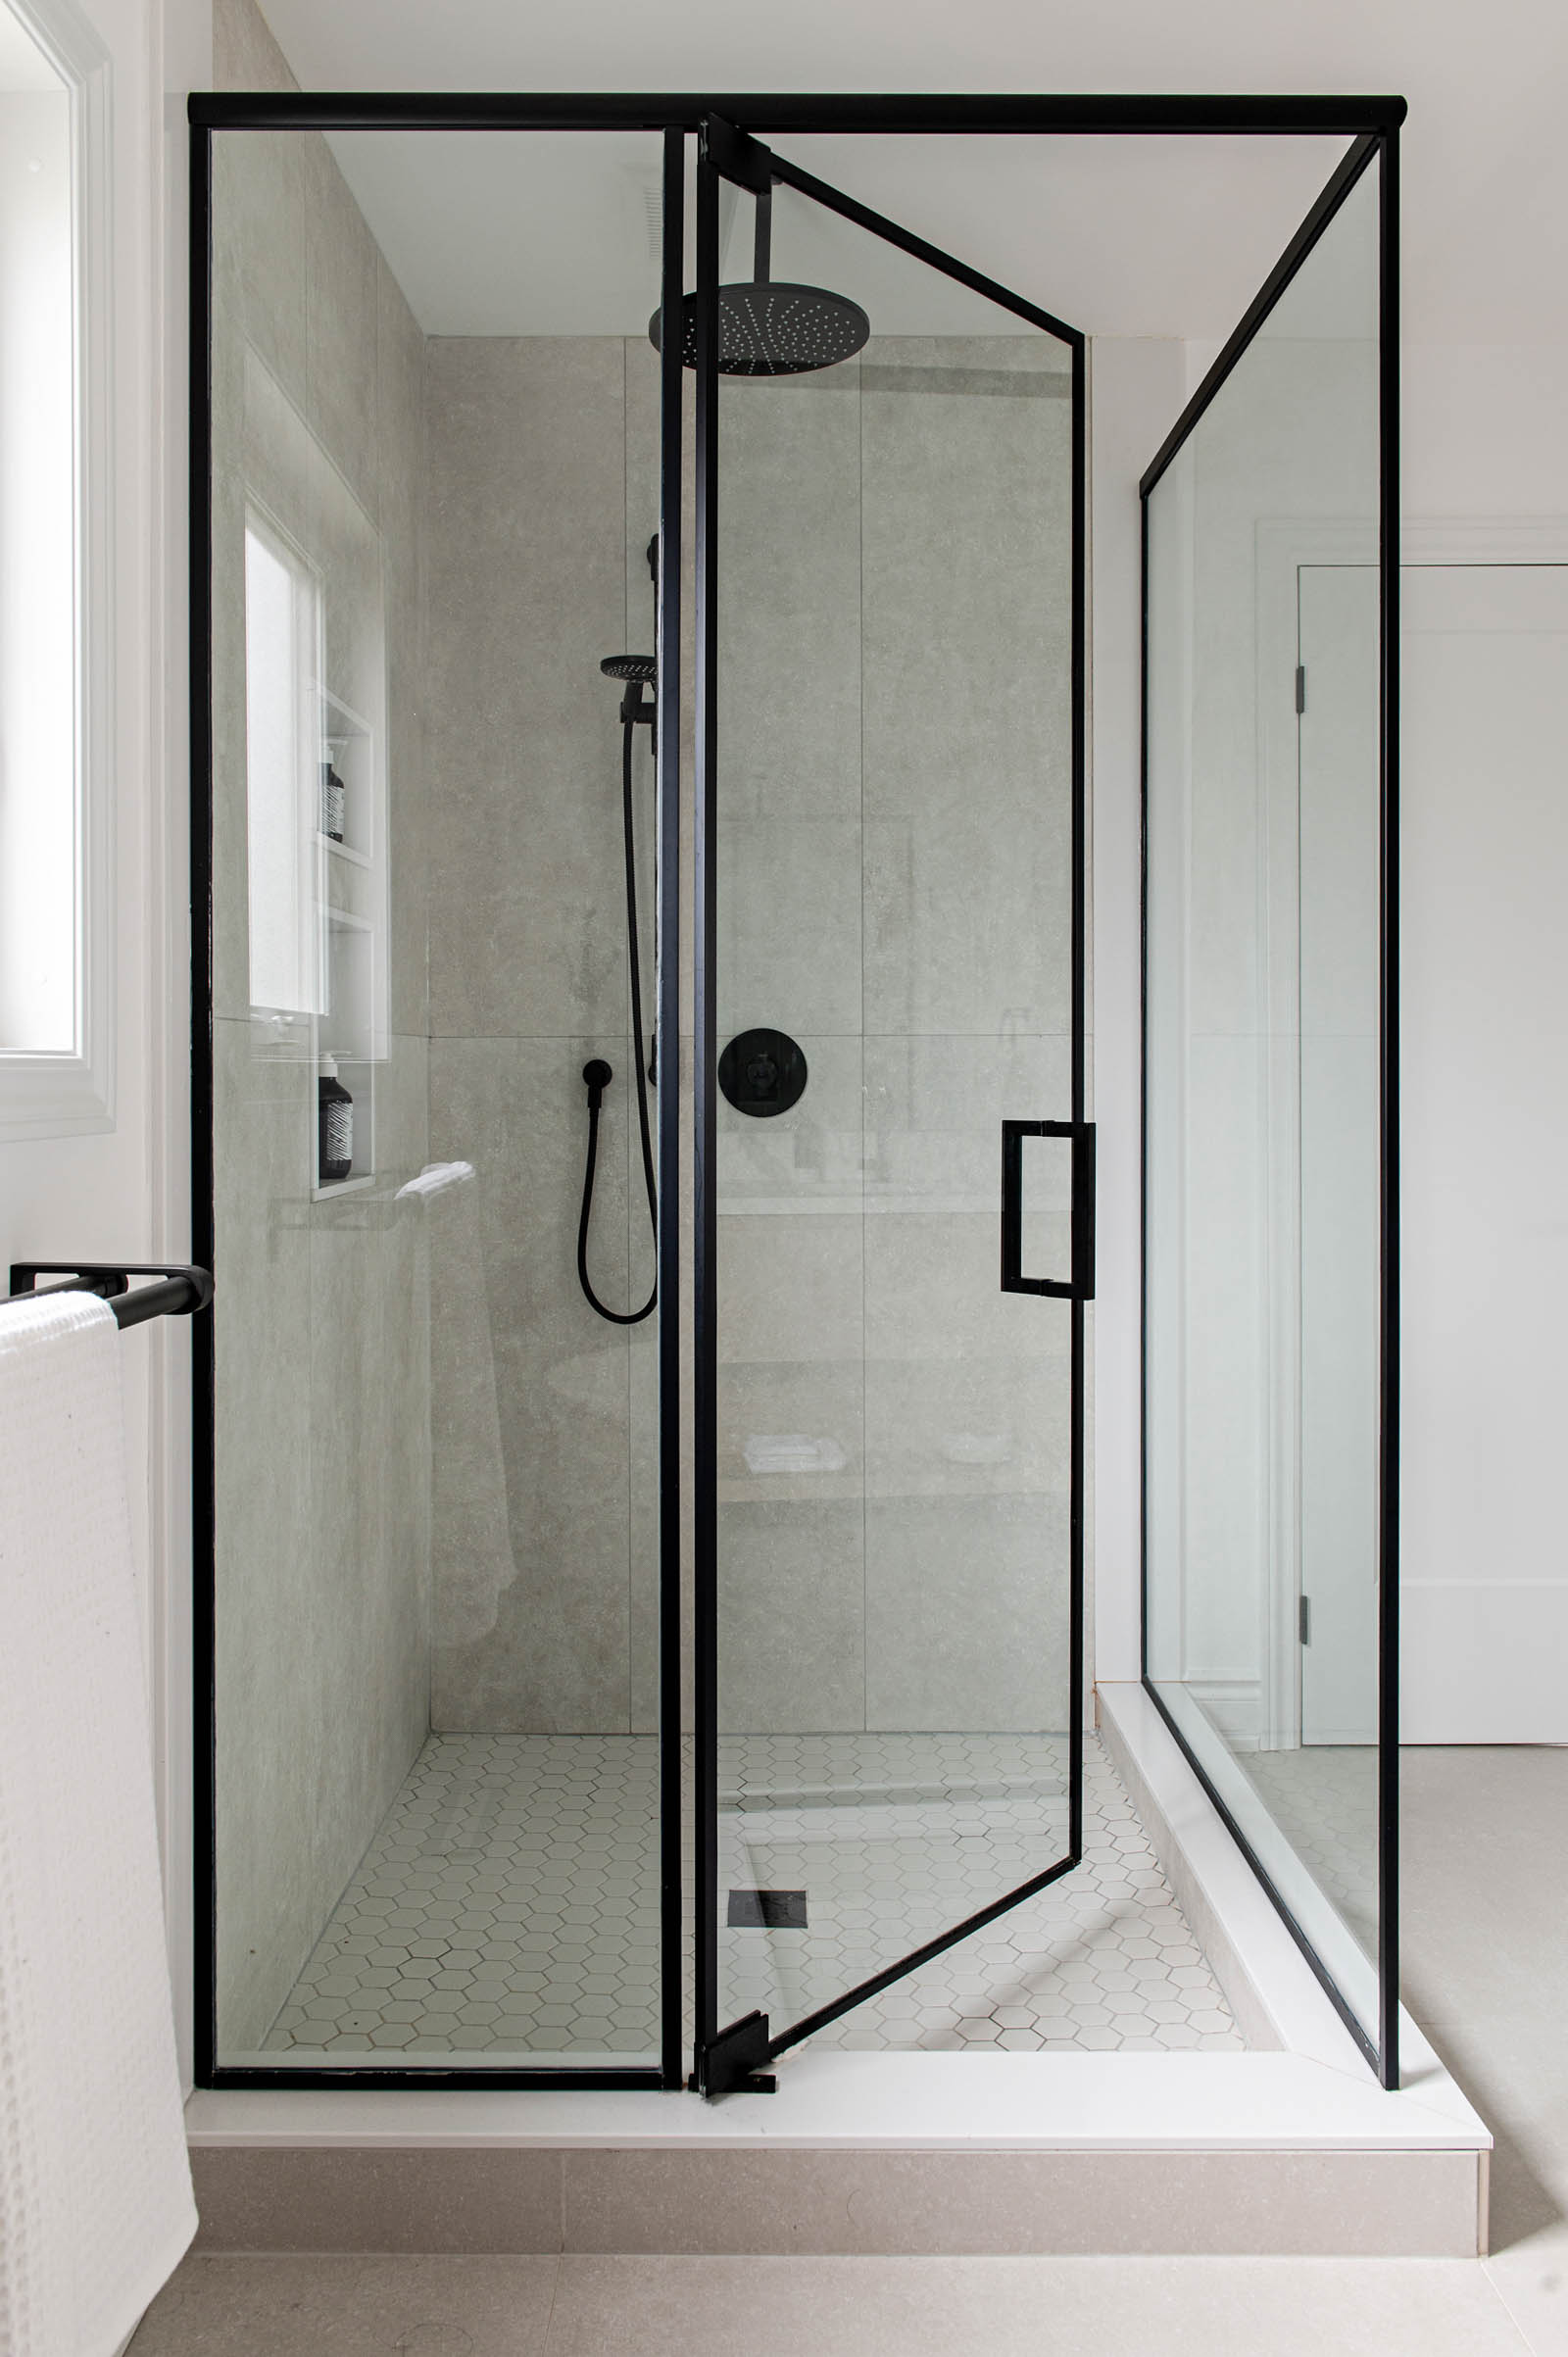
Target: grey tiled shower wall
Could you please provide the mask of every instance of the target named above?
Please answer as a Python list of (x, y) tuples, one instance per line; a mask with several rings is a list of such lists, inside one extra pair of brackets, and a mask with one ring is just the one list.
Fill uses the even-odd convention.
[[(995, 1269), (1000, 1119), (1070, 1111), (1070, 409), (1065, 352), (1037, 337), (876, 339), (862, 362), (786, 383), (726, 385), (720, 402), (719, 1030), (777, 1024), (803, 1042), (812, 1079), (798, 1108), (764, 1124), (719, 1108), (720, 1719), (748, 1733), (924, 1727), (1022, 1729), (1060, 1724), (1065, 1682), (1066, 1309), (998, 1293)], [(646, 339), (433, 339), (427, 353), (425, 691), (434, 787), (430, 917), (432, 1153), (475, 1162), (480, 1186), (434, 1228), (435, 1725), (452, 1731), (598, 1732), (654, 1727), (656, 1527), (653, 1329), (604, 1326), (580, 1300), (573, 1265), (588, 1055), (614, 1065), (592, 1243), (596, 1279), (612, 1303), (643, 1298), (652, 1271), (632, 1122), (619, 827), (618, 690), (598, 676), (602, 654), (653, 651), (653, 602), (643, 553), (656, 520), (658, 362)], [(811, 1472), (754, 1471), (746, 1449), (787, 1434), (822, 1444)], [(493, 1549), (479, 1575), (468, 1525), (480, 1500)], [(639, 732), (638, 810), (652, 813), (652, 773)], [(641, 843), (645, 942), (653, 864)]]
[[(423, 886), (424, 782), (416, 698), (418, 593), (415, 502), (421, 469), (423, 339), (322, 138), (246, 132), (214, 140), (214, 435), (215, 1002), (218, 1852), (220, 2039), (227, 2052), (255, 2050), (425, 1737), (428, 1720), (429, 1446), (428, 1260), (423, 1213), (394, 1194), (428, 1154)], [(391, 888), (389, 1031), (375, 1076), (376, 1182), (338, 1200), (312, 1200), (316, 1078), (301, 1043), (278, 1042), (250, 1018), (247, 868), (245, 512), (248, 493), (320, 568), (328, 660), (383, 687)], [(289, 74), (250, 0), (222, 0), (215, 12), (216, 79), (225, 86), (286, 88)], [(268, 434), (268, 419), (286, 425), (289, 449)]]

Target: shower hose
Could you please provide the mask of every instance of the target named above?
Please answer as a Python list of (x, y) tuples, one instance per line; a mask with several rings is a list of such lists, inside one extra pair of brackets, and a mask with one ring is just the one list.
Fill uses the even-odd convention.
[[(633, 752), (636, 721), (623, 718), (622, 791), (624, 857), (632, 1056), (643, 1168), (651, 1231), (657, 1244), (658, 1201), (648, 1104), (648, 1076), (644, 1063), (633, 810)], [(584, 1067), (583, 1078), (587, 1084), (589, 1124), (577, 1242), (577, 1271), (584, 1298), (601, 1318), (617, 1325), (634, 1325), (648, 1318), (657, 1303), (657, 1279), (643, 1306), (622, 1313), (606, 1305), (595, 1292), (588, 1270), (588, 1240), (592, 1213), (602, 1095), (612, 1073), (609, 1064), (596, 1057)]]

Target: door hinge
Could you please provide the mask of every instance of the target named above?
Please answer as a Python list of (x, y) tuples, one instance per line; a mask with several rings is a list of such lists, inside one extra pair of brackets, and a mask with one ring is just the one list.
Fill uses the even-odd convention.
[(1311, 1607), (1309, 1597), (1302, 1594), (1298, 1599), (1298, 1641), (1303, 1647), (1311, 1644)]
[(709, 2099), (732, 2092), (776, 2092), (776, 2078), (764, 2069), (770, 2058), (768, 2018), (763, 2012), (754, 2011), (729, 2027), (700, 2052), (692, 2085)]
[(1295, 680), (1295, 689), (1296, 711), (1298, 716), (1303, 713), (1306, 708), (1306, 671), (1304, 665), (1298, 665)]

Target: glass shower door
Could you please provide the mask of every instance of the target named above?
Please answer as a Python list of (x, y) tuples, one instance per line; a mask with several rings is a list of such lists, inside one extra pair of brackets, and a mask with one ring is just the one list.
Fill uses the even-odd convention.
[(698, 1864), (697, 2083), (717, 2094), (808, 2035), (839, 2044), (960, 2043), (962, 1960), (945, 1952), (1077, 1861), (1081, 1777), (1082, 1391), (1084, 1302), (1092, 1289), (1092, 1137), (1084, 1122), (1081, 680), (1081, 337), (722, 124), (712, 123), (698, 175), (698, 289), (687, 318), (698, 381), (697, 1390)]

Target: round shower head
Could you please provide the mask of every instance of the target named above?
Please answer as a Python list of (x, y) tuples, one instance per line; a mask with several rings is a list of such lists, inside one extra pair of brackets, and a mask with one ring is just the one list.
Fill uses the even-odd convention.
[[(718, 289), (718, 371), (722, 375), (760, 377), (791, 375), (827, 368), (850, 359), (863, 347), (872, 332), (867, 313), (852, 299), (818, 287), (769, 280), (722, 284)], [(695, 368), (697, 358), (697, 313), (695, 297), (687, 296), (682, 308), (682, 363)], [(658, 349), (662, 317), (657, 311), (650, 322), (650, 338)]]
[(629, 682), (655, 682), (657, 675), (656, 658), (650, 656), (626, 654), (602, 659), (601, 671), (607, 677)]

